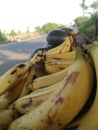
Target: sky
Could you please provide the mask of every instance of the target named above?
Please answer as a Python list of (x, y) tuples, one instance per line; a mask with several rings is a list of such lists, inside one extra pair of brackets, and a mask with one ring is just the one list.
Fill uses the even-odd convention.
[[(39, 26), (41, 27), (45, 24), (49, 22), (54, 22), (54, 23), (67, 25), (72, 24), (75, 18), (79, 16), (82, 16), (82, 8), (80, 7), (80, 3), (82, 3), (82, 0), (0, 0), (0, 30), (10, 30), (15, 29), (13, 30), (18, 30), (22, 31), (27, 30), (27, 27), (29, 27), (31, 31), (34, 30), (34, 27)], [(86, 0), (86, 4), (88, 5), (94, 1), (92, 0)]]

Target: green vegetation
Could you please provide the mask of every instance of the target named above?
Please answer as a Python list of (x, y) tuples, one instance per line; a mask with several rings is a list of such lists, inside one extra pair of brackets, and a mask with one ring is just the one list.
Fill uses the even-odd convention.
[(78, 26), (79, 31), (85, 34), (88, 38), (92, 40), (95, 36), (95, 21), (98, 15), (91, 15), (91, 16), (82, 22), (80, 22), (80, 24)]
[(7, 39), (5, 34), (1, 32), (0, 33), (0, 43), (2, 43), (6, 41)]
[[(88, 38), (92, 40), (95, 36), (96, 31), (95, 33), (96, 29), (95, 31), (95, 21), (97, 17), (98, 19), (98, 10), (97, 12), (98, 6), (98, 0), (94, 1), (90, 6), (91, 7), (88, 7), (82, 3), (82, 6), (81, 6), (83, 10), (83, 16), (81, 17), (79, 17), (75, 19), (75, 23), (78, 27), (79, 31), (85, 34)], [(85, 16), (84, 14), (84, 10), (88, 11), (87, 10), (88, 8), (92, 8), (93, 10), (94, 11), (90, 13), (89, 12), (90, 16)], [(85, 3), (85, 0), (82, 1)]]
[(65, 27), (64, 25), (60, 25), (55, 23), (49, 23), (51, 22), (47, 23), (41, 27), (37, 26), (35, 28), (35, 32), (38, 34), (42, 34), (40, 35), (45, 34), (46, 34), (50, 31), (55, 29)]

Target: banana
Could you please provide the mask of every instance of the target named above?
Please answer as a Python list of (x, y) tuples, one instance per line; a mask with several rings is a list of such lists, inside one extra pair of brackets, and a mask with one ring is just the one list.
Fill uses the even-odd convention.
[(1, 99), (1, 96), (0, 98), (0, 110), (6, 110), (4, 109), (8, 108), (9, 105), (9, 101), (8, 100), (4, 98), (5, 99)]
[(21, 64), (16, 65), (3, 74), (0, 78), (0, 95), (1, 95), (5, 92), (10, 89), (14, 86), (19, 82), (20, 82), (23, 77), (27, 71), (31, 68), (31, 62), (27, 62), (29, 63)]
[(50, 86), (46, 88), (38, 89), (40, 90), (36, 90), (32, 92), (30, 92), (32, 93), (28, 95), (21, 98), (20, 98), (13, 103), (13, 109), (14, 109), (19, 112), (19, 113), (24, 114), (30, 111), (31, 110), (37, 109), (38, 106), (45, 101), (50, 98), (51, 95), (57, 87), (58, 86), (58, 82), (57, 84)]
[(31, 58), (30, 62), (32, 63), (33, 66), (36, 62), (38, 62), (42, 59), (43, 55), (43, 51), (41, 50), (40, 50)]
[(70, 67), (70, 66), (58, 72), (51, 74), (45, 76), (39, 77), (35, 79), (34, 80), (30, 86), (27, 86), (32, 90), (34, 90), (44, 88), (50, 85), (51, 85), (55, 84), (61, 81), (62, 79), (63, 81), (63, 79), (67, 74), (68, 70)]
[(3, 110), (1, 111), (0, 112), (0, 130), (5, 130), (11, 122), (17, 118), (18, 116), (17, 112), (14, 110)]
[(96, 75), (97, 79), (95, 80), (97, 80), (96, 91), (95, 97), (93, 102), (91, 106), (87, 112), (80, 118), (78, 118), (75, 122), (71, 122), (73, 123), (68, 126), (70, 127), (66, 126), (68, 127), (63, 130), (71, 130), (72, 127), (76, 127), (76, 129), (74, 130), (97, 130), (98, 128), (98, 121), (97, 123), (98, 117), (98, 56), (97, 58), (98, 54), (98, 44), (94, 45), (95, 43), (91, 45), (89, 45), (87, 50), (91, 56), (93, 60), (95, 68)]
[(66, 68), (72, 64), (74, 62), (72, 61), (67, 61), (63, 60), (65, 61), (61, 60), (54, 60), (50, 61), (45, 61), (45, 69), (48, 74), (52, 74), (60, 71)]
[(57, 53), (56, 54), (69, 52), (73, 50), (73, 40), (72, 36), (67, 36), (65, 39), (65, 41), (63, 43), (56, 47), (47, 51), (45, 54), (55, 53), (53, 54)]
[[(30, 93), (33, 94), (34, 94), (38, 96), (38, 95), (50, 92), (52, 89), (56, 88), (57, 85), (58, 87), (58, 83), (59, 85), (61, 81), (58, 82), (52, 85), (47, 86), (47, 87), (36, 89)], [(28, 87), (32, 87), (32, 83), (31, 85)], [(64, 78), (63, 76), (62, 80)]]
[(31, 91), (28, 86), (29, 86), (29, 83), (30, 85), (33, 81), (33, 79), (35, 75), (35, 68), (33, 64), (31, 68), (32, 69), (30, 69), (27, 77), (25, 81), (25, 83), (23, 87), (21, 92), (20, 93), (19, 98), (24, 96), (30, 93)]
[(53, 60), (47, 61), (43, 60), (43, 61), (38, 62), (40, 63), (35, 64), (35, 72), (38, 78), (39, 77), (40, 77), (55, 73), (60, 71), (70, 66), (73, 62), (73, 60), (69, 61), (63, 60)]
[(34, 111), (32, 110), (26, 114), (20, 117), (14, 121), (9, 125), (8, 130), (21, 130), (25, 129), (30, 130), (59, 130), (61, 129), (71, 121), (73, 120), (73, 119), (80, 111), (81, 110), (88, 99), (92, 89), (93, 83), (93, 69), (84, 57), (85, 56), (82, 56), (80, 48), (77, 48), (76, 51), (76, 57), (75, 61), (71, 66), (66, 77), (62, 80), (60, 84), (50, 97), (49, 99), (45, 101), (36, 109)]
[(0, 96), (0, 110), (2, 110), (7, 109), (10, 104), (18, 98), (25, 83), (25, 81), (27, 77), (26, 78), (27, 74), (26, 74), (25, 78), (20, 81), (19, 83), (14, 86), (16, 87), (14, 87)]
[(69, 60), (67, 61), (71, 60), (74, 60), (75, 58), (75, 54), (76, 56), (75, 51), (74, 49), (73, 51), (64, 53), (48, 53), (44, 54), (45, 59), (46, 61), (53, 60)]

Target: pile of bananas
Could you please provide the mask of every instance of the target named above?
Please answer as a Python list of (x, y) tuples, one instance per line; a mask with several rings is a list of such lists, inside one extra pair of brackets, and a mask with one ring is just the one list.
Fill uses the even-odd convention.
[(39, 50), (30, 60), (25, 63), (18, 64), (14, 66), (6, 72), (0, 77), (0, 130), (59, 130), (98, 130), (98, 125), (97, 121), (98, 117), (98, 57), (97, 59), (98, 52), (98, 45), (94, 43), (87, 45), (80, 45), (76, 47), (74, 46), (74, 42), (76, 42), (75, 35), (76, 37), (77, 33), (72, 33), (71, 31), (71, 35), (66, 36), (65, 40), (63, 43), (56, 47), (46, 51)]

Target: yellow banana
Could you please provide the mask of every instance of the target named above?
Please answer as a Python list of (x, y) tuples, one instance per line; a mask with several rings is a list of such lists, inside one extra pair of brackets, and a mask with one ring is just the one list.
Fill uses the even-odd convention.
[[(76, 58), (75, 62), (71, 65), (73, 67), (69, 69), (68, 72), (67, 76), (62, 80), (60, 84), (50, 97), (49, 99), (45, 101), (36, 109), (33, 111), (32, 109), (31, 111), (12, 122), (8, 128), (8, 130), (21, 130), (25, 129), (29, 130), (59, 130), (61, 129), (71, 121), (73, 120), (73, 119), (80, 111), (81, 110), (88, 99), (92, 89), (93, 83), (93, 70), (90, 65), (87, 61), (82, 55), (80, 50), (78, 47), (76, 54), (77, 55)], [(84, 79), (86, 80), (83, 80)]]
[(36, 77), (40, 77), (55, 73), (60, 71), (66, 68), (72, 64), (73, 62), (73, 60), (68, 61), (64, 60), (55, 60), (45, 61), (45, 59), (41, 61), (36, 64), (35, 65), (35, 69)]
[[(52, 89), (56, 88), (57, 85), (60, 84), (61, 80), (60, 81), (52, 85), (47, 86), (47, 87), (36, 89), (31, 92), (31, 94), (34, 94), (38, 96), (39, 95), (43, 93), (43, 94), (46, 93), (50, 92)], [(30, 89), (32, 87), (32, 83), (29, 87)], [(63, 76), (62, 80), (64, 78)]]
[(36, 64), (35, 63), (40, 61), (42, 59), (43, 55), (43, 51), (41, 50), (39, 50), (33, 57), (33, 59), (32, 57), (30, 61), (32, 64)]
[(11, 103), (16, 100), (19, 96), (23, 87), (24, 86), (27, 74), (26, 74), (25, 78), (21, 80), (18, 84), (14, 85), (16, 86), (14, 87), (8, 91), (4, 93), (4, 94), (0, 96), (0, 110), (2, 110), (7, 109), (10, 104)]
[[(70, 66), (66, 67), (68, 68), (64, 67), (66, 68), (61, 70), (62, 71), (57, 72), (47, 75), (39, 77), (35, 79), (34, 80), (31, 86), (30, 87), (31, 90), (33, 90), (41, 88), (46, 87), (50, 85), (52, 85), (56, 83), (61, 81), (67, 73), (67, 69), (68, 70)], [(53, 73), (52, 67), (51, 65), (50, 68)], [(56, 69), (55, 66), (54, 68)], [(59, 60), (58, 62), (60, 62)]]
[(14, 110), (3, 110), (1, 111), (0, 112), (0, 130), (5, 130), (11, 122), (17, 118), (18, 116), (17, 112)]
[(30, 93), (32, 91), (28, 88), (29, 84), (31, 84), (33, 82), (33, 78), (35, 74), (35, 68), (33, 64), (32, 67), (29, 71), (27, 78), (25, 79), (25, 83), (23, 87), (21, 92), (20, 93), (19, 98), (24, 96)]
[(13, 67), (3, 74), (0, 78), (0, 95), (1, 95), (5, 92), (10, 89), (14, 86), (16, 85), (14, 84), (16, 84), (21, 81), (21, 80), (26, 72), (31, 68), (31, 64), (29, 61), (28, 63), (22, 64), (17, 65)]
[(76, 56), (75, 51), (74, 49), (73, 51), (64, 53), (48, 53), (44, 54), (45, 59), (46, 61), (53, 60), (74, 60), (75, 58), (75, 54)]
[(57, 84), (50, 86), (46, 88), (44, 88), (37, 90), (34, 91), (30, 94), (21, 98), (17, 99), (13, 104), (13, 108), (17, 111), (22, 114), (24, 114), (30, 111), (31, 110), (37, 109), (38, 106), (45, 101), (50, 98), (51, 95), (57, 87), (58, 86), (58, 82)]
[(67, 74), (68, 70), (70, 67), (70, 66), (66, 68), (65, 69), (55, 73), (40, 77), (39, 77), (35, 79), (34, 79), (33, 83), (29, 86), (28, 87), (32, 90), (34, 90), (47, 87), (50, 85), (56, 84), (57, 83), (61, 81), (62, 79), (63, 81), (63, 79)]
[(65, 61), (61, 60), (53, 60), (49, 61), (45, 61), (45, 69), (48, 74), (52, 74), (60, 71), (66, 68), (72, 64), (74, 62), (72, 61), (67, 61), (63, 60)]
[(56, 47), (47, 51), (46, 54), (47, 54), (50, 53), (48, 54), (52, 53), (56, 53), (56, 54), (69, 52), (73, 50), (73, 40), (72, 36), (67, 36), (65, 39), (65, 41), (63, 43)]
[(4, 98), (5, 99), (1, 99), (1, 96), (0, 98), (0, 110), (5, 110), (9, 105), (9, 101), (8, 100)]
[(94, 45), (93, 44), (88, 46), (88, 51), (92, 58), (94, 62), (95, 69), (97, 81), (96, 90), (95, 97), (93, 102), (91, 106), (87, 112), (80, 118), (79, 118), (74, 122), (68, 126), (63, 130), (69, 130), (73, 127), (76, 127), (76, 130), (97, 130), (98, 128), (98, 44)]

